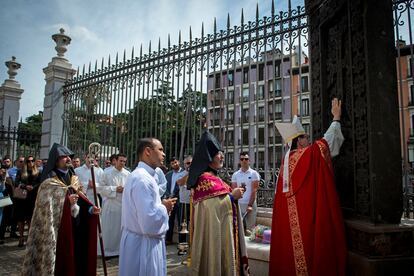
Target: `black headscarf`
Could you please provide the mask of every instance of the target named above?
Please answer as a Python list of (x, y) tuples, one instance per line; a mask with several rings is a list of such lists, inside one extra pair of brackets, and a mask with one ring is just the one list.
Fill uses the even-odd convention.
[(200, 140), (197, 146), (194, 154), (192, 163), (190, 167), (188, 180), (187, 181), (187, 188), (190, 189), (196, 187), (198, 177), (209, 168), (209, 164), (213, 161), (214, 157), (218, 152), (222, 150), (221, 146), (216, 137), (207, 131), (205, 131), (202, 135)]
[[(57, 143), (54, 143), (49, 153), (47, 164), (45, 168), (43, 168), (41, 179), (42, 183), (45, 179), (52, 177), (54, 175), (53, 171), (56, 167), (56, 163), (61, 156), (68, 156), (72, 158), (73, 158), (74, 154), (73, 152), (66, 147), (61, 145)], [(73, 169), (69, 170), (73, 173)]]

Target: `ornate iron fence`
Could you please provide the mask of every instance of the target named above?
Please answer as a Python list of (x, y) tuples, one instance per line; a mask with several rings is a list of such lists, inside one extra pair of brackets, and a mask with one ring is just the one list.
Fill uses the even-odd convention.
[[(191, 28), (186, 42), (179, 33), (178, 44), (172, 46), (169, 35), (166, 47), (162, 47), (160, 39), (156, 47), (150, 42), (146, 52), (141, 44), (138, 54), (133, 49), (130, 55), (119, 56), (84, 66), (81, 72), (64, 86), (63, 91), (65, 102), (65, 143), (76, 152), (82, 155), (91, 141), (99, 141), (103, 146), (104, 159), (113, 152), (121, 151), (127, 154), (130, 167), (136, 162), (136, 142), (140, 137), (153, 136), (159, 138), (164, 145), (168, 157), (175, 156), (182, 159), (184, 155), (193, 153), (198, 138), (205, 126), (221, 140), (227, 154), (226, 165), (229, 171), (237, 169), (239, 151), (248, 150), (252, 156), (252, 166), (258, 170), (267, 181), (272, 181), (271, 172), (280, 165), (282, 150), (280, 137), (273, 127), (274, 121), (282, 119), (290, 120), (296, 99), (300, 100), (303, 92), (309, 100), (308, 71), (306, 52), (307, 40), (307, 24), (304, 6), (292, 7), (290, 0), (286, 11), (276, 11), (274, 1), (268, 15), (260, 17), (257, 5), (255, 19), (247, 22), (242, 11), (239, 25), (233, 26), (229, 15), (225, 30), (218, 30), (216, 20), (212, 33), (206, 34), (203, 23), (200, 36), (195, 39)], [(309, 125), (309, 101), (306, 107)]]
[(0, 126), (0, 156), (2, 160), (6, 155), (10, 157), (10, 159), (14, 161), (20, 156), (24, 156), (33, 155), (34, 157), (38, 157), (40, 152), (41, 133), (32, 131), (24, 130), (18, 127), (11, 127), (10, 124), (6, 126)]

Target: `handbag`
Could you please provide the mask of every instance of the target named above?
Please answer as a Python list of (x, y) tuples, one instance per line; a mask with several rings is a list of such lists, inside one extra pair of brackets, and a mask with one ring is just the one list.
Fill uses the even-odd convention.
[(14, 203), (12, 202), (10, 197), (8, 196), (7, 196), (3, 198), (0, 198), (0, 208), (11, 205)]
[(27, 190), (20, 188), (20, 186), (14, 188), (13, 197), (15, 198), (22, 199), (26, 199), (27, 195)]

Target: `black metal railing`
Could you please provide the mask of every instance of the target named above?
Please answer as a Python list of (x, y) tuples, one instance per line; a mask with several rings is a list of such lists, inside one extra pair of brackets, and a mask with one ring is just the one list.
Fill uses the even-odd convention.
[(16, 160), (20, 156), (25, 156), (32, 155), (35, 157), (39, 157), (40, 149), (41, 133), (37, 131), (24, 130), (18, 127), (13, 127), (9, 124), (6, 126), (0, 126), (0, 157), (3, 158), (6, 156), (9, 156), (11, 160)]

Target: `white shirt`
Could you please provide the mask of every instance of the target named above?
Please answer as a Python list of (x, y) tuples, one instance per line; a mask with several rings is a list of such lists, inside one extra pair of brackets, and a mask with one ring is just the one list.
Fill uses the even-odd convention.
[[(187, 185), (185, 184), (179, 187), (180, 188), (179, 193), (179, 197), (180, 203), (185, 203), (189, 204), (190, 202), (190, 190), (187, 189)], [(179, 179), (187, 175), (188, 175), (188, 171), (184, 171), (181, 175)]]
[[(79, 167), (74, 170), (76, 175), (77, 175), (83, 187), (83, 190), (89, 200), (94, 203), (94, 201), (93, 188), (89, 188), (89, 180), (92, 180), (91, 171), (92, 170), (85, 165), (87, 164), (85, 164), (80, 167)], [(98, 167), (94, 167), (95, 183), (96, 187), (99, 187), (102, 179), (103, 171), (102, 169)]]
[(163, 196), (167, 188), (167, 181), (164, 173), (161, 168), (157, 167), (155, 170), (155, 177), (157, 182), (159, 186), (159, 190), (160, 196), (161, 198)]
[(260, 180), (260, 176), (258, 172), (254, 170), (249, 167), (249, 169), (245, 171), (245, 172), (240, 169), (233, 174), (231, 182), (233, 183), (237, 183), (237, 187), (241, 187), (244, 182), (246, 190), (244, 193), (242, 198), (237, 201), (242, 204), (247, 204), (249, 203), (253, 188), (252, 186), (252, 182), (255, 181)]

